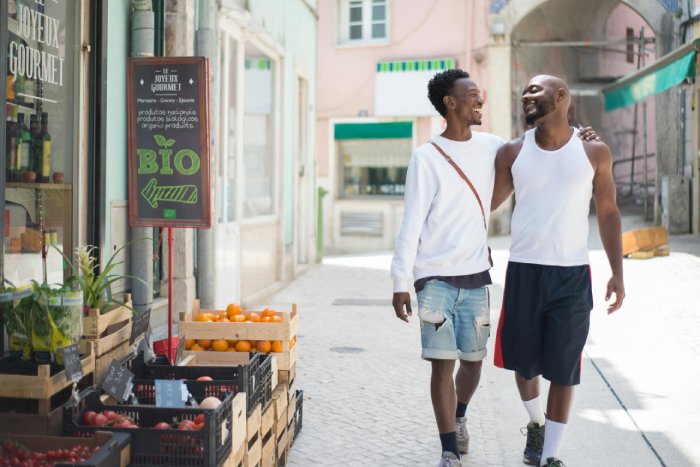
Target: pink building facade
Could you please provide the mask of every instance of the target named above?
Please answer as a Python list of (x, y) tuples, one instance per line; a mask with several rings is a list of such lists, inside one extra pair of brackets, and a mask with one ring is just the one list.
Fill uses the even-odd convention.
[[(509, 140), (522, 131), (520, 93), (531, 76), (541, 73), (557, 74), (567, 80), (572, 90), (574, 109), (572, 124), (593, 126), (610, 146), (615, 159), (615, 175), (620, 193), (630, 205), (645, 204), (645, 215), (660, 224), (663, 200), (657, 189), (663, 177), (689, 178), (693, 172), (692, 135), (678, 117), (683, 99), (677, 89), (668, 90), (635, 105), (606, 113), (602, 90), (613, 81), (647, 65), (679, 46), (677, 3), (659, 0), (620, 1), (592, 0), (584, 8), (575, 0), (437, 0), (433, 2), (404, 0), (329, 0), (319, 3), (317, 143), (318, 184), (328, 194), (320, 199), (324, 213), (323, 234), (326, 253), (342, 253), (391, 250), (403, 215), (403, 176), (412, 150), (443, 129), (444, 122), (427, 100), (427, 82), (435, 72), (455, 66), (469, 72), (485, 96), (485, 123), (477, 130), (491, 132)], [(493, 214), (490, 229), (492, 234), (509, 232), (509, 208)], [(679, 217), (692, 217), (688, 210)]]

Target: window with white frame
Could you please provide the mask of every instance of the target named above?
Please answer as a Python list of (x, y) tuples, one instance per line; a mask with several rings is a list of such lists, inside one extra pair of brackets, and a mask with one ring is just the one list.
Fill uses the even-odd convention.
[(340, 38), (340, 42), (345, 44), (375, 42), (385, 42), (388, 38), (388, 4), (389, 0), (340, 0), (340, 25), (341, 31)]

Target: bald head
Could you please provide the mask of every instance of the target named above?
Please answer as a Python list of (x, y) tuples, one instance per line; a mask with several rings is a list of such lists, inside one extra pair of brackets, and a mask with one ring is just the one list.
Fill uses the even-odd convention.
[(556, 76), (543, 74), (544, 75), (537, 75), (530, 80), (530, 83), (538, 83), (550, 92), (557, 94), (563, 98), (562, 102), (567, 110), (571, 100), (569, 88), (566, 82), (562, 79)]
[(571, 100), (569, 88), (565, 81), (558, 77), (544, 74), (533, 77), (528, 83), (523, 93), (522, 99), (525, 116), (527, 122), (532, 125), (539, 119), (551, 114), (555, 114), (559, 118), (566, 117)]

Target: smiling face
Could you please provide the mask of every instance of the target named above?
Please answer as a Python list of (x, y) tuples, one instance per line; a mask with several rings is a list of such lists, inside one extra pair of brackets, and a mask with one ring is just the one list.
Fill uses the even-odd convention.
[(530, 125), (532, 125), (542, 118), (556, 110), (556, 100), (557, 94), (560, 90), (549, 80), (543, 76), (535, 76), (528, 84), (523, 92), (521, 100), (523, 105), (523, 110), (525, 114), (525, 121)]
[(483, 101), (478, 86), (471, 80), (467, 78), (462, 78), (455, 81), (450, 93), (445, 98), (445, 102), (448, 112), (453, 112), (460, 122), (467, 125), (481, 125), (482, 121), (482, 113)]

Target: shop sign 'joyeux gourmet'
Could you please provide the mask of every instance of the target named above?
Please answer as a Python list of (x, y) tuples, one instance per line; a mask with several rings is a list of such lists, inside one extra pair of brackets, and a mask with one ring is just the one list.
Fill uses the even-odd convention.
[(128, 160), (130, 226), (188, 227), (209, 228), (211, 224), (211, 199), (209, 149), (209, 122), (208, 63), (205, 57), (169, 57), (165, 58), (129, 58), (127, 87), (128, 99)]

